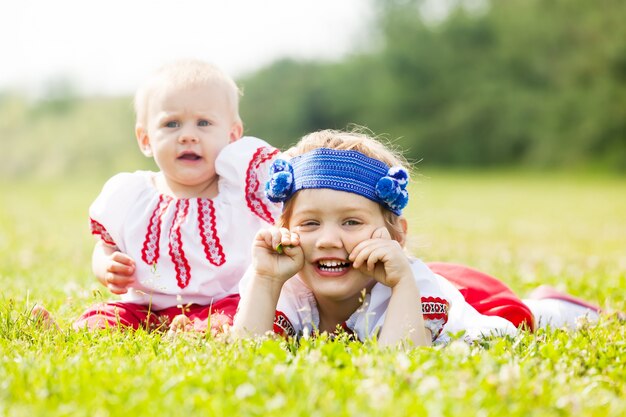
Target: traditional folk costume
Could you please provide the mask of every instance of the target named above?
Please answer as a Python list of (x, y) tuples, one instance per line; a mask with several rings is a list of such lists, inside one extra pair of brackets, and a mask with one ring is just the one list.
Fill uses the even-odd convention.
[(258, 138), (244, 137), (226, 146), (216, 158), (215, 167), (218, 177), (218, 195), (212, 199), (202, 198), (179, 199), (159, 193), (154, 185), (155, 172), (141, 171), (117, 174), (109, 180), (89, 210), (92, 234), (131, 257), (136, 263), (136, 281), (120, 301), (94, 306), (80, 317), (75, 326), (101, 327), (122, 325), (137, 328), (143, 324), (167, 324), (172, 317), (183, 312), (193, 320), (196, 327), (205, 328), (212, 314), (219, 324), (231, 323), (238, 304), (238, 284), (251, 260), (251, 247), (255, 234), (260, 228), (272, 225), (280, 212), (279, 206), (267, 200), (263, 191), (269, 165), (278, 154), (278, 150)]

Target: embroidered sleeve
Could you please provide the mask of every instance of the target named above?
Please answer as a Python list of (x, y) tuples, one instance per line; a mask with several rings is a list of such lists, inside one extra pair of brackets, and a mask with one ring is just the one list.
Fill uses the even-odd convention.
[(435, 297), (422, 297), (421, 300), (423, 317), (425, 323), (425, 327), (431, 331), (433, 341), (435, 341), (439, 336), (448, 320), (449, 302), (443, 298)]
[(90, 225), (91, 233), (95, 236), (99, 236), (101, 240), (105, 243), (110, 246), (117, 246), (116, 244), (104, 226), (95, 220), (90, 217)]
[(286, 338), (291, 337), (296, 337), (296, 332), (293, 326), (287, 317), (284, 313), (280, 311), (276, 311), (274, 323), (273, 327), (274, 333), (278, 334)]
[(269, 147), (258, 147), (251, 159), (246, 172), (245, 185), (245, 194), (247, 206), (255, 215), (269, 224), (273, 224), (274, 220), (270, 207), (273, 203), (269, 202), (264, 193), (264, 185), (269, 167), (268, 162), (272, 161), (278, 154), (279, 150)]
[(115, 246), (124, 251), (123, 227), (130, 209), (137, 199), (142, 190), (146, 185), (146, 180), (143, 172), (138, 171), (134, 173), (120, 173), (110, 178), (104, 185), (100, 193), (89, 208), (90, 228), (93, 235), (97, 236), (108, 245)]
[(265, 195), (265, 182), (269, 176), (269, 169), (271, 162), (279, 155), (279, 150), (260, 139), (253, 137), (244, 137), (223, 148), (215, 161), (215, 169), (220, 178), (220, 193), (225, 192), (244, 204), (251, 216), (264, 222), (272, 224), (282, 208), (281, 204), (271, 203)]

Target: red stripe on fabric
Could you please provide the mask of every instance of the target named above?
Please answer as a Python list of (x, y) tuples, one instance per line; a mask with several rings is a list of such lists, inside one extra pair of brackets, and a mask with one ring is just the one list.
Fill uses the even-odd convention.
[(172, 261), (175, 267), (177, 283), (180, 288), (184, 288), (189, 284), (190, 278), (190, 266), (184, 252), (183, 248), (181, 232), (181, 226), (187, 216), (189, 204), (189, 200), (185, 199), (182, 199), (177, 201), (173, 223), (169, 234), (169, 253)]
[(449, 304), (447, 300), (441, 298), (435, 297), (422, 297), (421, 299), (422, 311), (424, 318), (431, 319), (442, 319), (444, 324), (448, 321), (448, 314)]
[(214, 205), (211, 200), (198, 198), (198, 217), (201, 239), (205, 254), (210, 263), (217, 266), (224, 264), (226, 260), (225, 257), (216, 228), (216, 219)]
[(257, 194), (259, 190), (260, 182), (258, 176), (258, 170), (261, 164), (271, 159), (280, 152), (279, 150), (267, 147), (259, 147), (254, 154), (250, 162), (246, 173), (245, 192), (247, 205), (252, 212), (260, 218), (268, 223), (273, 224), (274, 220), (270, 212), (263, 199), (259, 198)]
[(91, 218), (90, 219), (90, 225), (91, 233), (98, 236), (107, 244), (113, 246), (117, 246), (116, 244), (106, 229), (102, 224)]
[(153, 265), (158, 261), (159, 255), (159, 242), (161, 231), (162, 218), (173, 198), (164, 195), (160, 195), (159, 200), (150, 218), (148, 227), (142, 250), (142, 260), (149, 265)]
[(285, 337), (296, 337), (296, 332), (293, 326), (287, 317), (283, 312), (277, 310), (275, 313), (275, 318), (273, 328), (274, 333), (278, 334)]

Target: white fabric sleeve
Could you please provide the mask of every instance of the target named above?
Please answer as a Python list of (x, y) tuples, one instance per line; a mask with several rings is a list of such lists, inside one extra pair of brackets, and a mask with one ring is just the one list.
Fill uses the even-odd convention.
[(269, 176), (269, 168), (274, 159), (279, 155), (280, 151), (261, 139), (251, 137), (244, 137), (224, 147), (218, 156), (215, 163), (216, 172), (220, 178), (220, 186), (227, 189), (229, 193), (237, 193), (244, 199), (249, 209), (257, 216), (269, 224), (273, 224), (280, 214), (283, 205), (270, 202), (265, 195), (265, 184)]
[(118, 247), (122, 244), (123, 228), (129, 209), (136, 199), (140, 191), (145, 185), (146, 178), (138, 172), (134, 173), (121, 173), (114, 176), (105, 183), (101, 192), (90, 206), (89, 211), (91, 233), (98, 237), (108, 245)]
[[(445, 325), (448, 320), (448, 311), (450, 303), (437, 278), (424, 263), (418, 260), (411, 260), (411, 267), (416, 284), (420, 292), (422, 311), (425, 327), (431, 331), (433, 343), (440, 336)], [(364, 340), (378, 333), (383, 326), (391, 294), (391, 289), (378, 282), (372, 289), (371, 293), (366, 296), (360, 309), (348, 319), (346, 324), (357, 333), (359, 339)]]

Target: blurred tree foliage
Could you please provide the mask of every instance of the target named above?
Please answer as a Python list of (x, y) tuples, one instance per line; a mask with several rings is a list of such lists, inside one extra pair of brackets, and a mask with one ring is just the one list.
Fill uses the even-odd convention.
[(626, 171), (626, 9), (626, 2), (619, 0), (538, 0), (448, 1), (449, 11), (444, 20), (436, 21), (424, 11), (430, 2), (415, 0), (378, 0), (377, 37), (371, 42), (382, 46), (365, 54), (350, 57), (341, 62), (327, 64), (286, 61), (278, 62), (242, 81), (246, 89), (241, 110), (249, 132), (271, 139), (282, 146), (292, 143), (305, 132), (328, 127), (344, 127), (350, 122), (364, 125), (397, 141), (412, 159), (423, 159), (424, 163), (475, 166), (518, 164), (538, 166), (561, 166), (601, 165), (615, 170)]
[(131, 170), (153, 167), (152, 163), (140, 154), (134, 135), (134, 116), (131, 98), (94, 98), (84, 99), (62, 95), (38, 101), (29, 100), (20, 95), (7, 94), (0, 96), (0, 178), (50, 177), (84, 175), (97, 176), (105, 178), (120, 170)]
[[(352, 123), (369, 127), (374, 132), (383, 134), (408, 153), (407, 158), (428, 164), (473, 166), (518, 165), (540, 167), (597, 168), (626, 172), (626, 1), (615, 0), (375, 0), (376, 20), (372, 23), (368, 49), (335, 62), (281, 60), (238, 81), (245, 91), (241, 110), (247, 133), (264, 138), (283, 148), (308, 132), (324, 128), (344, 128)], [(50, 89), (46, 99), (33, 101), (7, 93), (0, 96), (0, 177), (94, 173), (104, 177), (118, 171), (154, 167), (138, 151), (133, 134), (134, 120), (131, 98), (78, 98), (66, 80)], [(448, 5), (443, 17), (435, 18), (428, 7)]]

